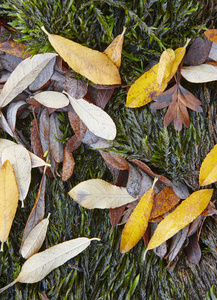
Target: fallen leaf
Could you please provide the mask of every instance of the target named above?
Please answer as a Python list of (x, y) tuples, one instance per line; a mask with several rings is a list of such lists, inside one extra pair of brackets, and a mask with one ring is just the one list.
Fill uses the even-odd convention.
[(153, 186), (144, 194), (135, 208), (131, 214), (122, 232), (120, 248), (121, 253), (124, 253), (128, 251), (134, 247), (142, 237), (144, 234), (148, 225), (148, 222), (152, 208), (154, 195), (154, 185), (156, 181), (154, 180)]
[(137, 200), (133, 197), (127, 192), (126, 188), (118, 187), (100, 179), (91, 179), (82, 182), (77, 185), (69, 191), (69, 195), (77, 202), (82, 206), (89, 209), (100, 208), (100, 209), (111, 208), (115, 208)]
[(208, 29), (210, 30), (206, 30), (204, 33), (207, 38), (211, 41), (217, 43), (217, 29)]
[(122, 34), (118, 35), (108, 47), (104, 50), (104, 54), (106, 54), (114, 63), (119, 69), (121, 65), (122, 47), (123, 47), (124, 35), (126, 28), (124, 28)]
[(32, 91), (36, 91), (44, 87), (48, 82), (51, 78), (52, 75), (54, 71), (55, 61), (56, 63), (56, 57), (53, 57), (48, 63), (42, 70), (38, 75), (34, 81), (29, 85), (29, 90)]
[(5, 70), (3, 70), (2, 72), (1, 70), (0, 79), (0, 83), (5, 83), (8, 79), (10, 76), (11, 72), (9, 72)]
[(181, 75), (188, 81), (194, 83), (203, 83), (207, 82), (216, 81), (217, 79), (217, 67), (209, 64), (201, 64), (203, 65), (195, 66), (183, 67), (181, 70)]
[(64, 150), (64, 155), (62, 171), (62, 176), (61, 174), (62, 181), (66, 181), (67, 180), (72, 176), (74, 169), (75, 165), (75, 161), (72, 153), (67, 151), (67, 149)]
[(39, 124), (37, 119), (33, 119), (31, 122), (31, 129), (30, 127), (31, 135), (31, 146), (33, 150), (33, 151), (36, 155), (42, 159), (43, 157), (44, 152), (43, 151), (40, 137)]
[(27, 150), (21, 145), (14, 145), (4, 149), (2, 153), (2, 163), (3, 163), (7, 160), (9, 160), (14, 170), (19, 192), (19, 199), (20, 199), (22, 203), (22, 207), (24, 207), (24, 201), (27, 195), (29, 188), (31, 180), (31, 161), (30, 156)]
[(40, 117), (39, 122), (40, 138), (43, 151), (43, 153), (46, 153), (50, 148), (49, 144), (50, 136), (50, 120), (48, 110), (46, 107), (41, 113)]
[(13, 72), (16, 67), (23, 61), (23, 59), (7, 53), (5, 53), (2, 57), (1, 55), (0, 62), (4, 69), (10, 72)]
[(127, 97), (126, 106), (131, 108), (140, 107), (147, 104), (153, 100), (163, 92), (167, 86), (168, 83), (172, 78), (175, 74), (185, 54), (187, 43), (184, 47), (178, 48), (174, 51), (175, 57), (173, 64), (171, 67), (170, 75), (167, 74), (163, 81), (161, 82), (161, 86), (158, 82), (157, 76), (159, 69), (159, 63), (154, 66), (148, 71), (146, 72), (132, 84), (128, 92)]
[(110, 208), (110, 222), (113, 227), (117, 225), (120, 221), (123, 215), (126, 205), (123, 205), (123, 206), (115, 208), (114, 209)]
[(81, 144), (81, 140), (78, 139), (76, 135), (73, 135), (68, 141), (66, 146), (66, 150), (69, 152), (73, 152), (79, 148)]
[(158, 82), (161, 87), (162, 81), (166, 81), (170, 78), (171, 74), (171, 70), (175, 59), (175, 54), (174, 50), (170, 49), (166, 49), (161, 55), (159, 62), (158, 68), (157, 79)]
[(99, 150), (100, 153), (105, 161), (107, 165), (107, 166), (120, 170), (129, 170), (129, 165), (125, 158), (115, 153), (102, 151), (103, 150)]
[(26, 102), (22, 101), (19, 101), (15, 103), (12, 103), (8, 106), (7, 111), (7, 121), (13, 133), (14, 132), (15, 132), (16, 121), (16, 117), (18, 109), (24, 105), (26, 105)]
[(200, 166), (199, 181), (200, 186), (204, 186), (212, 183), (217, 181), (217, 144), (216, 144), (213, 149), (209, 152), (202, 163), (201, 168)]
[(58, 244), (47, 249), (42, 252), (35, 254), (32, 256), (24, 263), (18, 276), (14, 281), (4, 288), (0, 289), (0, 294), (5, 290), (13, 285), (17, 282), (26, 283), (34, 283), (40, 281), (54, 269), (64, 264), (68, 260), (79, 254), (89, 246), (91, 241), (96, 240), (101, 240), (97, 238), (90, 239), (83, 237), (71, 240)]
[(198, 264), (201, 258), (202, 254), (198, 239), (197, 234), (197, 232), (196, 232), (191, 236), (189, 238), (188, 244), (185, 248), (185, 252), (186, 250), (187, 257), (190, 262), (194, 264)]
[(109, 89), (99, 89), (94, 87), (90, 85), (88, 87), (88, 92), (86, 96), (85, 95), (85, 99), (92, 102), (104, 110), (107, 104), (114, 92), (115, 88)]
[(70, 124), (73, 129), (75, 134), (79, 141), (80, 140), (84, 137), (84, 136), (86, 132), (87, 128), (86, 126), (75, 112), (68, 111), (68, 116)]
[(7, 159), (3, 164), (0, 169), (0, 207), (1, 205), (0, 214), (0, 241), (2, 242), (1, 247), (1, 251), (3, 251), (3, 245), (6, 240), (7, 240), (17, 208), (18, 204), (18, 188), (13, 168), (9, 161)]
[(23, 58), (27, 58), (31, 56), (32, 55), (28, 52), (27, 51), (24, 55), (25, 50), (26, 52), (27, 46), (24, 45), (18, 42), (16, 42), (12, 40), (9, 40), (0, 44), (0, 51), (3, 51), (18, 57)]
[(59, 92), (51, 91), (45, 91), (34, 95), (34, 99), (36, 100), (43, 105), (50, 108), (61, 108), (67, 106), (69, 103), (69, 101), (67, 97), (63, 94)]
[(212, 44), (212, 42), (208, 40), (204, 35), (203, 38), (199, 37), (195, 39), (189, 48), (184, 58), (184, 63), (187, 65), (191, 66), (195, 66), (200, 65), (205, 62), (209, 55)]
[(2, 129), (6, 132), (12, 137), (15, 137), (13, 132), (12, 131), (12, 130), (9, 125), (6, 119), (1, 111), (0, 112), (0, 124)]
[(211, 59), (215, 61), (216, 64), (217, 60), (217, 43), (214, 43), (213, 41), (211, 49), (208, 56), (209, 56), (209, 59)]
[(178, 206), (173, 212), (166, 216), (164, 220), (160, 222), (149, 243), (147, 249), (148, 250), (152, 249), (158, 246), (178, 232), (181, 229), (185, 227), (189, 224), (200, 215), (207, 206), (212, 196), (213, 189), (203, 189), (205, 190), (200, 190), (193, 193)]
[(46, 236), (47, 230), (49, 223), (49, 219), (50, 213), (47, 218), (44, 219), (40, 222), (30, 231), (28, 235), (25, 239), (19, 251), (23, 258), (27, 259), (34, 254), (38, 252), (42, 245)]
[(79, 73), (87, 78), (94, 83), (99, 84), (104, 84), (108, 85), (115, 84), (121, 84), (121, 79), (118, 70), (114, 63), (104, 54), (98, 51), (90, 49), (72, 41), (60, 36), (51, 34), (48, 33), (42, 25), (42, 30), (46, 33), (51, 44), (54, 48), (59, 54), (68, 64), (75, 72)]
[[(137, 197), (138, 197), (140, 191), (141, 185), (142, 176), (140, 172), (134, 167), (130, 164), (129, 165), (129, 173), (127, 183), (127, 190), (130, 195), (136, 198)], [(149, 188), (150, 188), (152, 184), (152, 180), (150, 180), (151, 184)]]
[(71, 104), (73, 108), (79, 117), (84, 123), (91, 132), (100, 137), (106, 139), (110, 140), (114, 140), (116, 136), (116, 128), (115, 124), (109, 115), (96, 105), (89, 103), (83, 99), (77, 99), (77, 100), (66, 93), (68, 96)]
[(33, 82), (38, 75), (49, 62), (52, 58), (53, 58), (58, 55), (54, 53), (47, 53), (43, 54), (38, 54), (31, 58), (28, 58), (22, 61), (15, 69), (5, 84), (0, 95), (0, 106), (3, 107), (7, 105), (10, 102), (19, 94)]
[(63, 160), (63, 143), (59, 142), (58, 139), (62, 141), (63, 137), (62, 133), (59, 128), (59, 125), (58, 116), (56, 113), (52, 113), (50, 117), (50, 136), (49, 140), (50, 150), (53, 158), (56, 162), (61, 163)]
[(154, 197), (153, 208), (151, 213), (150, 218), (155, 218), (162, 215), (167, 212), (171, 210), (175, 205), (179, 203), (180, 199), (174, 192), (172, 187), (168, 186), (167, 186), (159, 193)]
[(22, 239), (21, 248), (26, 238), (31, 231), (39, 222), (43, 220), (45, 212), (45, 192), (46, 182), (46, 178), (45, 174), (43, 174), (38, 191), (36, 200), (26, 223)]
[(194, 95), (184, 88), (178, 83), (174, 85), (174, 86), (163, 93), (155, 99), (155, 103), (151, 103), (151, 109), (161, 109), (169, 106), (164, 118), (164, 126), (168, 126), (174, 120), (174, 128), (179, 131), (181, 131), (183, 123), (187, 128), (190, 126), (190, 121), (188, 112), (186, 107), (198, 112), (202, 112), (203, 110), (201, 106), (202, 104), (199, 99), (197, 99)]
[(65, 79), (66, 90), (68, 93), (70, 95), (76, 99), (78, 99), (82, 98), (86, 95), (88, 88), (88, 86), (86, 82), (80, 79), (77, 79), (72, 77), (73, 75), (69, 70), (66, 74)]

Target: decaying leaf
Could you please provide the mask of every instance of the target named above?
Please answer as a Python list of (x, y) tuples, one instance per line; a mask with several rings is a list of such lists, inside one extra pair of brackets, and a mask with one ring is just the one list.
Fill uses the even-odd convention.
[(20, 93), (32, 83), (38, 75), (49, 62), (52, 58), (53, 58), (58, 55), (54, 53), (47, 53), (45, 54), (38, 54), (36, 55), (32, 58), (28, 58), (22, 61), (15, 69), (5, 84), (0, 95), (0, 106), (3, 107), (5, 106), (11, 101)]
[(2, 163), (3, 163), (7, 160), (9, 160), (14, 170), (15, 175), (19, 191), (19, 199), (20, 199), (22, 203), (22, 207), (24, 207), (24, 199), (26, 198), (31, 180), (31, 161), (29, 153), (22, 145), (16, 145), (15, 143), (15, 145), (5, 148), (2, 153)]
[(12, 40), (9, 40), (2, 43), (0, 43), (0, 51), (3, 51), (18, 57), (23, 58), (27, 58), (31, 56), (32, 55), (28, 52), (27, 51), (24, 55), (25, 50), (26, 52), (27, 47), (24, 45), (20, 43), (16, 42)]
[(115, 124), (109, 115), (100, 108), (97, 106), (91, 103), (89, 103), (83, 99), (76, 99), (67, 94), (69, 98), (71, 104), (73, 108), (77, 114), (91, 132), (93, 132), (95, 135), (105, 139), (111, 140), (115, 139), (116, 135), (116, 128)]
[(152, 208), (154, 196), (154, 185), (156, 181), (155, 179), (153, 185), (145, 194), (144, 194), (139, 202), (136, 207), (131, 214), (122, 232), (120, 248), (121, 253), (124, 253), (128, 251), (134, 247), (142, 237), (144, 234), (148, 225), (148, 222)]
[(120, 84), (121, 80), (117, 67), (115, 65), (105, 54), (95, 50), (90, 49), (72, 41), (60, 36), (56, 35), (50, 34), (42, 26), (42, 30), (46, 33), (51, 44), (54, 48), (59, 54), (68, 64), (75, 72), (79, 73), (87, 78), (94, 83), (99, 84), (107, 84), (105, 85)]
[(63, 144), (56, 139), (62, 140), (63, 138), (62, 132), (60, 131), (59, 127), (58, 116), (56, 113), (52, 113), (50, 117), (50, 136), (49, 140), (50, 148), (51, 153), (54, 160), (59, 163), (63, 161)]
[(50, 148), (49, 144), (50, 138), (50, 120), (48, 110), (47, 108), (43, 110), (40, 116), (39, 122), (40, 138), (43, 151), (43, 153), (48, 152)]
[(185, 54), (187, 43), (184, 47), (178, 48), (174, 51), (175, 55), (175, 58), (171, 67), (170, 65), (170, 74), (166, 74), (166, 78), (161, 78), (162, 82), (159, 85), (158, 79), (159, 63), (154, 66), (148, 71), (144, 73), (141, 77), (137, 79), (133, 85), (132, 84), (129, 90), (127, 96), (126, 106), (131, 108), (140, 107), (150, 102), (163, 92), (167, 86), (168, 83), (172, 78), (176, 72), (178, 67), (182, 60)]
[(64, 150), (64, 155), (62, 171), (62, 181), (66, 181), (67, 180), (72, 176), (74, 169), (75, 165), (75, 161), (72, 153), (67, 151), (67, 149)]
[(85, 97), (86, 100), (89, 100), (98, 106), (103, 109), (107, 106), (106, 105), (110, 99), (115, 89), (116, 88), (108, 89), (99, 89), (94, 87), (90, 85), (88, 87), (88, 92), (86, 96)]
[(86, 126), (75, 112), (68, 111), (68, 116), (71, 127), (72, 127), (75, 134), (78, 139), (81, 140), (84, 136), (87, 129), (87, 127)]
[(207, 206), (212, 196), (213, 189), (203, 189), (205, 190), (200, 190), (193, 193), (178, 206), (173, 212), (166, 216), (164, 220), (160, 222), (154, 234), (149, 242), (147, 249), (148, 250), (152, 249), (158, 246), (178, 232), (181, 229), (185, 227), (200, 215)]
[(77, 202), (82, 206), (89, 209), (100, 208), (100, 209), (111, 208), (115, 208), (134, 201), (137, 199), (131, 196), (130, 196), (126, 189), (122, 187), (118, 187), (100, 179), (89, 179), (91, 180), (84, 181), (80, 183), (73, 188), (69, 191), (69, 195)]
[(80, 253), (89, 246), (91, 241), (96, 240), (101, 240), (97, 238), (90, 239), (83, 237), (78, 238), (58, 244), (32, 256), (25, 262), (18, 276), (14, 281), (4, 288), (0, 289), (0, 294), (5, 290), (13, 285), (17, 282), (26, 283), (34, 283), (40, 281), (54, 269), (65, 263), (68, 260), (72, 258)]
[(206, 30), (204, 33), (207, 38), (213, 42), (217, 43), (217, 29), (208, 29), (210, 30)]
[(86, 95), (88, 87), (87, 83), (84, 81), (80, 79), (73, 78), (73, 74), (69, 71), (66, 73), (65, 80), (66, 90), (68, 93), (70, 95), (76, 99), (78, 99), (82, 98)]
[(181, 73), (184, 78), (188, 81), (194, 83), (203, 83), (207, 82), (216, 81), (217, 79), (217, 67), (210, 64), (201, 64), (203, 65), (195, 66), (184, 67), (181, 69)]
[(6, 240), (7, 240), (12, 224), (17, 209), (18, 203), (18, 188), (13, 168), (9, 161), (7, 160), (6, 160), (0, 169), (0, 205), (1, 209), (0, 210), (0, 241), (2, 242), (1, 247), (1, 251), (3, 251), (3, 245)]
[(189, 237), (189, 241), (188, 244), (185, 249), (187, 256), (187, 257), (190, 262), (194, 264), (198, 264), (201, 258), (202, 254), (198, 239), (198, 235), (196, 231), (192, 236)]
[(49, 223), (49, 219), (50, 213), (47, 218), (44, 219), (35, 226), (30, 232), (24, 241), (24, 242), (21, 247), (19, 252), (23, 257), (23, 258), (27, 259), (34, 254), (38, 252), (42, 245), (46, 236), (47, 230)]
[(213, 149), (209, 152), (202, 163), (201, 168), (200, 166), (199, 181), (200, 186), (204, 186), (212, 183), (217, 181), (217, 144), (216, 144)]
[(164, 126), (168, 126), (174, 120), (174, 128), (179, 131), (182, 129), (182, 123), (188, 128), (190, 125), (190, 121), (188, 112), (186, 107), (198, 112), (202, 112), (203, 110), (201, 106), (202, 104), (199, 99), (197, 99), (194, 95), (184, 88), (178, 83), (174, 85), (174, 86), (163, 93), (155, 99), (156, 102), (151, 104), (151, 109), (161, 109), (169, 106), (164, 118)]
[(21, 248), (26, 238), (31, 231), (39, 222), (43, 220), (45, 212), (45, 192), (46, 182), (46, 178), (45, 174), (43, 174), (40, 185), (38, 190), (37, 197), (35, 201), (34, 205), (26, 223), (22, 239)]
[(45, 91), (34, 95), (34, 99), (36, 100), (43, 105), (50, 108), (61, 108), (67, 106), (69, 103), (69, 101), (67, 97), (63, 94), (58, 92), (52, 91)]

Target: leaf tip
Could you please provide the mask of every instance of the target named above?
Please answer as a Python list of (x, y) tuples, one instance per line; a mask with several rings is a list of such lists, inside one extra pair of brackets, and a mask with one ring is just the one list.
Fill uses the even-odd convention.
[(41, 26), (42, 31), (45, 31), (43, 32), (49, 36), (50, 35), (48, 31), (46, 30), (44, 26)]

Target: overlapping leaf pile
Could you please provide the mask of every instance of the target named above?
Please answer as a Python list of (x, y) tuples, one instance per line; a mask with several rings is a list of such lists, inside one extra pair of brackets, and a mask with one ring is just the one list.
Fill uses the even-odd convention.
[[(0, 139), (0, 191), (0, 203), (3, 208), (0, 213), (0, 237), (2, 244), (7, 240), (20, 198), (23, 207), (31, 181), (31, 169), (37, 166), (44, 169), (36, 200), (26, 224), (20, 250), (21, 255), (28, 260), (24, 264), (18, 277), (10, 286), (18, 281), (31, 283), (41, 280), (52, 270), (85, 249), (94, 239), (80, 238), (59, 244), (37, 254), (45, 239), (50, 217), (45, 218), (45, 203), (44, 198), (46, 183), (46, 176), (54, 177), (59, 176), (59, 166), (62, 166), (61, 178), (64, 182), (72, 176), (75, 164), (73, 153), (83, 143), (99, 151), (115, 179), (112, 184), (99, 179), (93, 179), (79, 183), (69, 192), (70, 196), (82, 206), (88, 209), (110, 209), (111, 227), (124, 224), (120, 247), (122, 253), (129, 251), (143, 237), (148, 250), (153, 248), (158, 256), (167, 258), (169, 263), (175, 258), (180, 250), (185, 246), (186, 240), (194, 240), (193, 246), (186, 248), (189, 260), (195, 263), (199, 262), (201, 255), (198, 241), (201, 227), (206, 217), (217, 212), (211, 200), (213, 189), (205, 189), (189, 193), (185, 185), (173, 182), (161, 175), (157, 175), (145, 164), (137, 159), (129, 162), (119, 155), (98, 150), (111, 147), (111, 142), (116, 136), (116, 125), (104, 109), (115, 89), (122, 85), (119, 73), (124, 32), (118, 36), (103, 53), (90, 49), (59, 36), (50, 34), (42, 27), (43, 31), (47, 34), (50, 42), (61, 58), (54, 53), (38, 54), (31, 58), (28, 53), (22, 56), (24, 48), (14, 41), (7, 41), (0, 44), (0, 49), (9, 55), (9, 59), (4, 62), (4, 56), (0, 57), (1, 63), (7, 70), (1, 80), (2, 87), (0, 98), (1, 129), (13, 137), (16, 143), (8, 139)], [(161, 56), (159, 63), (139, 78), (129, 89), (126, 106), (131, 107), (139, 107), (155, 99), (152, 109), (169, 107), (164, 119), (164, 125), (168, 126), (174, 119), (174, 129), (181, 130), (183, 124), (189, 128), (190, 121), (186, 107), (202, 113), (201, 101), (180, 85), (180, 74), (190, 81), (194, 78), (194, 67), (182, 67), (183, 57), (187, 64), (192, 61), (191, 52), (197, 45), (203, 43), (205, 50), (202, 57), (198, 55), (197, 60), (192, 64), (204, 63), (208, 57), (216, 61), (216, 31), (208, 31), (204, 34), (213, 42), (197, 40), (192, 44), (185, 59), (186, 45), (175, 50), (166, 49)], [(217, 155), (215, 146), (205, 159), (200, 170), (199, 185), (204, 186), (217, 181)], [(16, 127), (17, 116), (25, 119), (30, 113), (32, 117), (31, 128), (31, 150)], [(65, 129), (60, 126), (59, 118), (67, 115), (74, 135), (67, 137), (69, 124)], [(214, 62), (200, 65), (208, 82), (210, 77), (205, 75), (210, 67), (216, 67)], [(91, 81), (88, 86), (84, 80), (73, 77), (72, 69)], [(165, 92), (164, 91), (174, 76), (176, 84)], [(171, 243), (166, 242), (172, 237)], [(198, 82), (198, 75), (194, 82)]]

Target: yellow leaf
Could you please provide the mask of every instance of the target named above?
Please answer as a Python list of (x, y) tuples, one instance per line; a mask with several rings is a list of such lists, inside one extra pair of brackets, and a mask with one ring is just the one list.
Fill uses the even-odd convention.
[(126, 29), (125, 27), (121, 35), (118, 35), (109, 46), (105, 49), (104, 54), (106, 54), (114, 63), (119, 69), (121, 65), (121, 61), (122, 49), (124, 38), (124, 34)]
[(152, 249), (157, 247), (177, 233), (180, 230), (185, 227), (200, 215), (204, 210), (207, 206), (212, 196), (213, 189), (203, 189), (205, 190), (200, 190), (193, 193), (186, 199), (171, 213), (165, 217), (165, 219), (160, 222), (150, 241), (148, 245), (147, 250)]
[(161, 86), (162, 82), (167, 80), (170, 76), (172, 67), (175, 59), (175, 52), (171, 49), (166, 49), (161, 55), (159, 63), (158, 71), (157, 75), (157, 79), (160, 86)]
[(154, 189), (153, 189), (155, 181), (154, 182), (152, 188), (148, 189), (144, 195), (142, 197), (138, 204), (133, 211), (124, 227), (122, 234), (120, 248), (121, 253), (124, 253), (128, 251), (134, 247), (142, 237), (144, 234), (146, 230), (151, 212), (153, 204), (154, 194)]
[(17, 208), (18, 202), (18, 194), (19, 194), (15, 176), (13, 168), (8, 160), (6, 160), (0, 169), (0, 208), (1, 206), (0, 213), (0, 240), (2, 243), (1, 247), (1, 251), (3, 251), (3, 243), (7, 240), (11, 227)]
[(156, 98), (159, 94), (163, 92), (167, 86), (167, 85), (168, 84), (163, 82), (160, 87), (157, 78), (157, 76), (159, 64), (154, 65), (149, 71), (145, 72), (142, 76), (137, 79), (134, 84), (132, 84), (129, 90), (127, 95), (126, 106), (132, 108), (144, 106)]
[(217, 181), (217, 143), (212, 150), (208, 153), (203, 162), (200, 169), (199, 178), (199, 182), (200, 186), (204, 186), (212, 183)]
[[(177, 48), (174, 52), (175, 56), (172, 66), (169, 64), (170, 71), (168, 73), (165, 69), (165, 75), (161, 75), (162, 71), (161, 69), (159, 75), (158, 74), (159, 70), (159, 66), (163, 69), (162, 64), (160, 65), (160, 62), (154, 66), (135, 81), (135, 83), (131, 85), (127, 95), (126, 106), (132, 108), (140, 107), (145, 105), (152, 101), (163, 92), (166, 88), (168, 83), (172, 78), (176, 72), (178, 67), (182, 60), (185, 54), (186, 48), (189, 42), (188, 40), (184, 47)], [(160, 85), (159, 83), (160, 80)]]
[(79, 73), (87, 78), (91, 81), (96, 84), (109, 85), (117, 84), (121, 84), (121, 80), (118, 69), (112, 61), (105, 54), (95, 50), (88, 48), (70, 40), (60, 36), (51, 34), (48, 33), (42, 25), (42, 30), (46, 33), (51, 44), (54, 48), (59, 54), (68, 64), (74, 71)]

